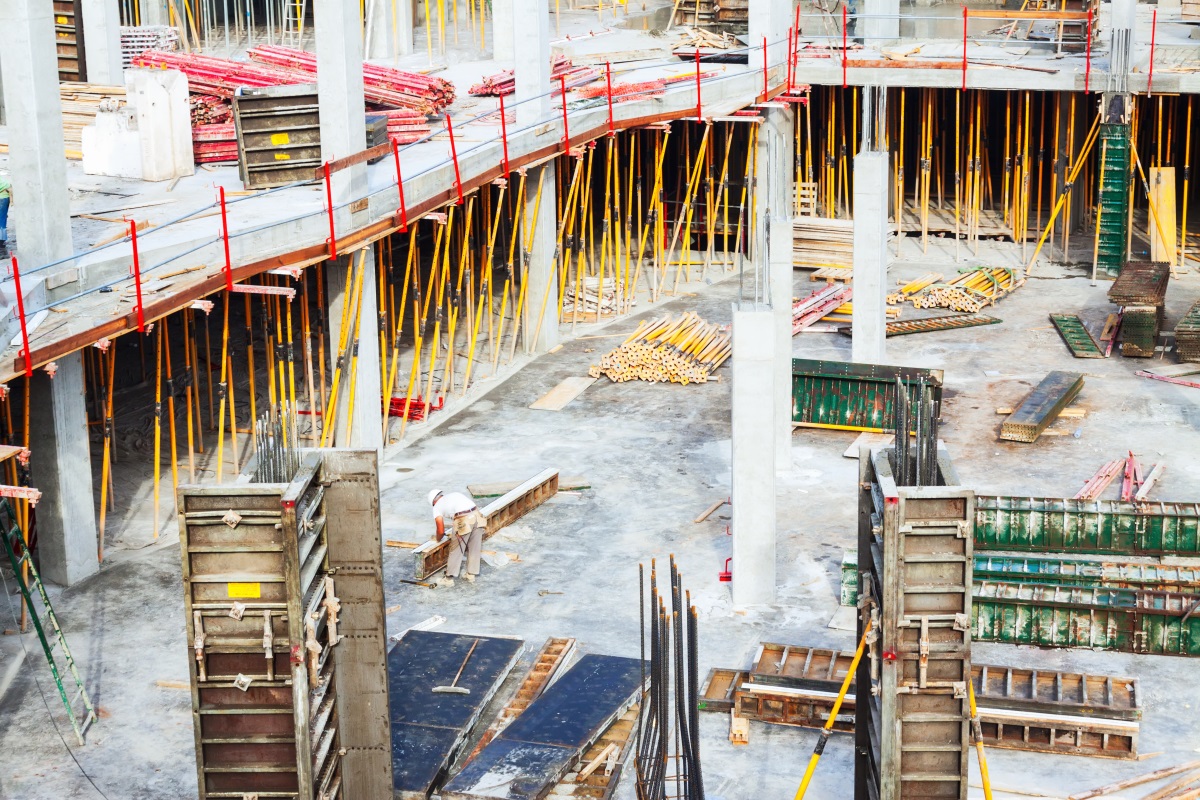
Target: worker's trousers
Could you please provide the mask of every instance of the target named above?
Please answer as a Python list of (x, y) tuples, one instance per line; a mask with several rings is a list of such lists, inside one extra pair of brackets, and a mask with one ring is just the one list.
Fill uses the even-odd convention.
[(453, 520), (453, 530), (451, 534), (451, 546), (447, 564), (446, 576), (452, 578), (458, 578), (465, 554), (467, 561), (467, 573), (473, 575), (480, 574), (480, 553), (486, 521), (482, 514), (476, 511)]

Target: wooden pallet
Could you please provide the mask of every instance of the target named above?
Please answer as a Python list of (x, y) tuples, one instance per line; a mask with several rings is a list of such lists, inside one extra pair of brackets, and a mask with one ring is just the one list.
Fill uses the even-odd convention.
[(537, 698), (564, 668), (575, 654), (576, 640), (573, 638), (551, 637), (544, 644), (516, 692), (504, 706), (464, 762), (470, 761)]

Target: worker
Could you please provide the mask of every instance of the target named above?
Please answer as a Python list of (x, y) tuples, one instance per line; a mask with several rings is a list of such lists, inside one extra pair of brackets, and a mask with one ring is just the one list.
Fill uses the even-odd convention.
[[(436, 526), (436, 541), (442, 541), (447, 534), (452, 538), (445, 576), (438, 581), (438, 586), (452, 586), (454, 579), (459, 576), (464, 556), (467, 560), (466, 570), (461, 575), (467, 581), (473, 583), (480, 570), (480, 553), (486, 520), (472, 499), (460, 493), (444, 493), (440, 490), (434, 489), (428, 495)], [(451, 530), (446, 530), (446, 520), (450, 520)]]
[(0, 254), (6, 254), (7, 250), (7, 220), (9, 208), (11, 201), (11, 183), (4, 177), (0, 175)]

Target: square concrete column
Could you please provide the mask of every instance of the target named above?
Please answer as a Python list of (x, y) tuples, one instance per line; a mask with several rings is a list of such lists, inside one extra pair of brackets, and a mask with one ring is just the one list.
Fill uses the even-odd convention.
[(498, 0), (511, 3), (511, 22), (515, 91), (512, 101), (515, 107), (518, 126), (523, 128), (549, 116), (551, 105), (549, 94), (552, 89), (550, 74), (549, 11), (548, 0)]
[(791, 365), (792, 343), (791, 310), (794, 291), (792, 218), (794, 206), (794, 135), (795, 114), (792, 107), (782, 105), (759, 109), (764, 121), (760, 126), (757, 144), (757, 174), (754, 187), (757, 212), (755, 258), (763, 269), (769, 286), (768, 299), (775, 316), (774, 365), (776, 379), (774, 390), (774, 451), (776, 469), (788, 469), (791, 465)]
[(118, 4), (112, 0), (82, 0), (81, 4), (83, 20), (87, 82), (95, 84), (108, 85), (123, 85), (120, 39), (120, 18)]
[(855, 27), (855, 31), (864, 38), (864, 46), (877, 48), (899, 39), (900, 35), (900, 0), (866, 0), (860, 8), (864, 17)]
[(732, 543), (732, 600), (736, 607), (770, 604), (775, 602), (776, 564), (775, 542), (776, 526), (775, 469), (771, 459), (763, 458), (763, 454), (771, 451), (775, 443), (773, 398), (775, 381), (775, 315), (770, 308), (762, 305), (745, 304), (733, 310), (732, 337), (731, 461)]
[[(18, 255), (27, 270), (70, 255), (72, 247), (52, 6), (42, 0), (1, 0), (0, 5), (0, 29), (5, 33), (0, 55), (3, 61), (5, 103), (9, 125), (10, 160), (14, 199), (11, 223), (19, 241)], [(42, 572), (48, 580), (68, 585), (98, 571), (98, 549), (81, 354), (77, 353), (58, 359), (58, 374), (53, 380), (41, 370), (33, 375), (31, 411), (31, 470), (33, 485), (44, 493), (37, 510)], [(24, 286), (27, 293), (37, 294), (37, 287)]]
[(59, 359), (57, 373), (52, 379), (43, 371), (36, 372), (32, 382), (30, 461), (32, 483), (44, 493), (36, 509), (41, 573), (48, 580), (68, 586), (98, 571), (98, 546), (87, 422), (82, 354), (78, 351)]
[(515, 56), (514, 49), (514, 4), (521, 0), (493, 0), (492, 5), (493, 16), (492, 31), (493, 36), (492, 59), (501, 62), (512, 62)]
[(393, 4), (387, 0), (367, 0), (365, 8), (367, 15), (365, 37), (366, 46), (365, 55), (367, 59), (378, 60), (392, 60), (399, 55), (396, 46), (405, 4), (405, 0), (396, 0), (394, 18), (393, 13)]
[[(336, 447), (372, 448), (382, 453), (383, 441), (382, 395), (378, 330), (379, 331), (376, 270), (373, 247), (367, 247), (362, 267), (361, 308), (356, 338), (352, 318), (347, 336), (348, 345), (344, 354), (336, 413), (325, 422), (333, 425)], [(341, 323), (344, 304), (350, 301), (353, 312), (354, 288), (363, 251), (357, 251), (325, 264), (331, 358), (335, 367), (340, 354), (335, 352), (341, 337)], [(348, 259), (353, 261), (349, 284), (346, 279)], [(352, 369), (352, 355), (357, 352), (357, 367)], [(353, 392), (353, 421), (351, 425), (351, 392)]]
[[(358, 4), (334, 0), (316, 0), (314, 7), (322, 161), (331, 161), (352, 155), (366, 149), (362, 32), (359, 19)], [(366, 163), (335, 172), (331, 179), (334, 204), (339, 205), (366, 194)]]
[[(536, 214), (537, 221), (529, 251), (523, 255), (526, 263), (525, 280), (527, 285), (525, 307), (522, 321), (525, 351), (529, 353), (545, 353), (561, 341), (558, 323), (559, 300), (555, 248), (555, 194), (556, 176), (554, 163), (550, 162), (529, 171), (526, 187), (526, 205), (524, 219), (531, 223)], [(541, 183), (540, 202), (536, 197)], [(522, 231), (523, 237), (528, 237), (528, 233)]]
[(156, 26), (169, 24), (169, 18), (166, 6), (165, 0), (139, 0), (139, 21), (142, 26)]
[(863, 151), (854, 157), (853, 194), (854, 221), (853, 232), (853, 277), (852, 360), (861, 363), (882, 363), (886, 357), (885, 336), (887, 253), (886, 242), (888, 219), (887, 211), (889, 182), (888, 153), (880, 151)]
[(747, 44), (752, 49), (750, 53), (750, 63), (761, 69), (762, 61), (762, 43), (765, 36), (768, 43), (768, 59), (772, 84), (777, 84), (785, 73), (787, 57), (787, 30), (793, 23), (793, 7), (792, 0), (749, 0), (749, 28)]

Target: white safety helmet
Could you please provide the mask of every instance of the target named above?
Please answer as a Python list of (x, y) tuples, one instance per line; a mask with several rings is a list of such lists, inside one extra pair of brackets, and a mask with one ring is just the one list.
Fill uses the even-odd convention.
[(429, 492), (428, 497), (428, 501), (431, 506), (433, 506), (438, 498), (444, 493), (438, 489), (434, 489)]

